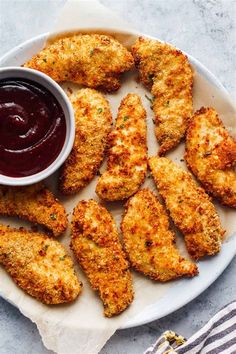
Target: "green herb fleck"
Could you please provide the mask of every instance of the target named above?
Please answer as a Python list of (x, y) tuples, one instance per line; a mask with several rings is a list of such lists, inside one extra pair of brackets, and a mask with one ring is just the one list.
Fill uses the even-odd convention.
[(121, 130), (122, 129), (124, 128), (124, 125), (121, 125), (119, 126)]
[(152, 101), (152, 99), (148, 96), (145, 94), (146, 99), (150, 101), (151, 103)]
[(97, 111), (98, 113), (102, 113), (103, 111), (103, 109), (102, 108), (98, 108)]
[(42, 250), (46, 252), (49, 246), (50, 245), (45, 244), (42, 249), (44, 249)]
[(126, 121), (130, 118), (128, 116), (124, 116), (123, 120)]
[(57, 214), (50, 214), (50, 218), (53, 220), (56, 220), (57, 218)]
[(66, 255), (62, 256), (58, 258), (62, 261), (65, 260), (66, 256)]
[(52, 63), (54, 66), (55, 62), (55, 61), (53, 61)]
[(170, 102), (169, 100), (163, 103), (165, 104), (162, 104), (166, 107), (168, 107)]
[(154, 119), (152, 119), (154, 125), (156, 123)]
[(183, 202), (183, 200), (181, 199), (179, 200), (178, 201), (179, 204)]
[(152, 82), (153, 82), (154, 74), (153, 73), (149, 73), (148, 76), (148, 80)]
[(96, 176), (101, 176), (101, 172), (98, 170), (96, 174), (98, 175)]
[(145, 245), (146, 247), (150, 247), (152, 245), (152, 241), (145, 241)]
[(150, 101), (150, 102), (152, 105), (154, 101), (154, 97), (151, 98), (145, 94), (146, 99)]
[(180, 159), (181, 162), (184, 162), (184, 159)]
[(47, 63), (47, 59), (45, 58), (43, 58), (43, 60), (46, 64)]
[(90, 55), (91, 57), (94, 53), (94, 49), (91, 49), (90, 51)]
[(210, 156), (211, 154), (211, 152), (206, 152), (204, 155), (204, 157)]

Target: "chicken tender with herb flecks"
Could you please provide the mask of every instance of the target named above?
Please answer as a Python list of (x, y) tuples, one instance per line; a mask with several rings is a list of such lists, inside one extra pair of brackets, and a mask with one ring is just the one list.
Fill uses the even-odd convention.
[(119, 42), (110, 36), (101, 34), (79, 34), (56, 40), (30, 59), (24, 66), (30, 68), (40, 71), (48, 75), (57, 82), (69, 81), (87, 86), (93, 88), (100, 88), (109, 91), (116, 91), (120, 86), (120, 74), (131, 69), (134, 62), (131, 53)]
[(133, 300), (133, 291), (131, 274), (129, 270), (129, 265), (125, 257), (119, 238), (118, 232), (114, 220), (108, 211), (94, 200), (81, 201), (74, 210), (72, 221), (72, 232), (71, 247), (78, 261), (88, 278), (93, 290), (97, 291), (103, 303), (105, 316), (110, 317), (124, 311)]
[(132, 51), (136, 65), (139, 71), (141, 82), (150, 89), (153, 96), (153, 102), (152, 106), (155, 116), (155, 120), (156, 126), (155, 131), (156, 137), (160, 145), (159, 155), (163, 155), (171, 149), (177, 146), (185, 134), (188, 124), (193, 112), (192, 92), (193, 80), (193, 73), (186, 55), (172, 46), (158, 41), (142, 37), (139, 37), (133, 46)]
[(159, 192), (165, 203), (175, 224), (180, 230), (184, 234), (186, 246), (190, 255), (196, 260), (207, 255), (212, 256), (219, 252), (221, 248), (221, 242), (225, 231), (222, 229), (219, 217), (214, 206), (209, 197), (202, 188), (198, 187), (196, 183), (193, 179), (190, 173), (185, 171), (172, 161), (166, 158), (151, 157), (149, 160), (149, 165)]
[(138, 95), (134, 94), (128, 94), (122, 101), (119, 108), (115, 129), (110, 133), (109, 140), (109, 145), (107, 169), (99, 179), (96, 189), (96, 192), (100, 198), (109, 201), (122, 200), (128, 198), (138, 190), (144, 181), (147, 169), (147, 154), (146, 131), (146, 112)]
[(75, 120), (76, 128), (74, 145), (70, 154), (61, 170), (59, 186), (60, 190), (63, 194), (72, 194), (77, 192), (88, 184), (96, 174), (104, 157), (105, 150), (107, 145), (108, 135), (111, 129), (112, 118), (108, 101), (105, 98), (101, 93), (92, 89), (83, 89), (69, 96), (75, 112)]
[(193, 263), (181, 256), (174, 243), (175, 237), (174, 233), (171, 231), (167, 214), (155, 195), (149, 189), (143, 189), (130, 198), (125, 207), (125, 214), (121, 226), (123, 237), (124, 246), (132, 267), (143, 274), (148, 276), (152, 279), (164, 282), (184, 276), (191, 277), (195, 276), (198, 272), (197, 266)]
[(49, 191), (43, 183), (39, 183), (28, 186), (18, 187), (4, 186), (0, 184), (0, 214), (8, 216), (18, 216), (18, 217), (43, 226), (47, 229), (56, 237), (58, 236), (66, 230), (68, 222), (66, 212), (63, 206), (53, 194), (51, 191)]
[(186, 140), (186, 151), (185, 158), (188, 166), (204, 187), (210, 194), (219, 199), (220, 202), (228, 206), (236, 208), (236, 173), (234, 167), (236, 163), (236, 142), (229, 134), (225, 128), (216, 111), (212, 108), (205, 108), (203, 107), (195, 113), (191, 123), (187, 131)]
[(28, 231), (22, 228), (18, 229), (13, 229), (0, 224), (0, 262), (12, 278), (16, 284), (28, 294), (40, 301), (49, 305), (67, 303), (75, 300), (81, 292), (82, 285), (79, 281), (76, 275), (71, 258), (67, 255), (63, 246), (56, 240), (48, 237), (44, 234)]

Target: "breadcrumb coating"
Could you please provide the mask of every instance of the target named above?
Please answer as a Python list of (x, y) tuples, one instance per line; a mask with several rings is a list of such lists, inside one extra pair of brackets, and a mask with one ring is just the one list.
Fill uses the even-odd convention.
[(131, 274), (129, 270), (129, 265), (125, 257), (119, 238), (118, 232), (114, 220), (108, 211), (94, 200), (81, 201), (74, 210), (72, 221), (72, 232), (71, 247), (80, 265), (86, 274), (93, 289), (97, 291), (103, 303), (105, 316), (110, 317), (124, 311), (133, 300), (133, 291)]
[(152, 279), (164, 282), (185, 276), (192, 277), (198, 274), (197, 266), (193, 263), (181, 256), (175, 245), (175, 234), (171, 231), (167, 214), (155, 195), (149, 189), (142, 189), (130, 198), (125, 207), (125, 213), (122, 221), (121, 228), (123, 235), (124, 246), (132, 267), (143, 274), (148, 276)]
[(102, 94), (92, 89), (83, 89), (69, 96), (75, 112), (75, 120), (76, 128), (74, 145), (72, 150), (61, 170), (59, 186), (60, 191), (64, 194), (72, 194), (77, 192), (88, 184), (96, 174), (103, 159), (105, 150), (107, 145), (108, 135), (111, 129), (112, 118), (109, 103)]
[(51, 191), (49, 191), (43, 183), (37, 183), (29, 186), (19, 187), (4, 186), (0, 184), (0, 214), (8, 216), (18, 216), (18, 217), (43, 226), (51, 232), (56, 237), (58, 236), (66, 230), (68, 223), (66, 212), (63, 206), (53, 194)]
[(187, 57), (179, 50), (168, 44), (142, 37), (139, 37), (133, 46), (132, 51), (140, 76), (140, 81), (150, 89), (153, 96), (153, 103), (152, 107), (155, 114), (155, 120), (156, 126), (155, 131), (156, 137), (160, 145), (159, 154), (160, 156), (165, 154), (171, 149), (177, 146), (185, 134), (188, 124), (193, 112), (192, 92), (193, 80), (193, 73)]
[(57, 82), (69, 81), (87, 86), (93, 88), (99, 88), (108, 91), (116, 91), (120, 86), (120, 74), (131, 69), (134, 63), (131, 53), (119, 42), (110, 36), (99, 34), (80, 34), (56, 40), (34, 56), (27, 62), (23, 66), (38, 70), (48, 75)]
[(195, 113), (187, 131), (186, 140), (186, 152), (185, 157), (187, 165), (209, 193), (218, 199), (223, 204), (236, 208), (236, 173), (234, 167), (236, 160), (236, 142), (228, 133), (214, 108), (205, 108), (203, 107)]
[(45, 304), (52, 305), (71, 302), (75, 300), (81, 292), (82, 287), (82, 283), (79, 282), (75, 272), (71, 258), (67, 255), (63, 246), (57, 241), (41, 233), (37, 233), (25, 230), (24, 228), (15, 229), (0, 225), (0, 262), (18, 286), (24, 290), (28, 294)]
[(123, 200), (131, 196), (137, 191), (144, 181), (147, 170), (147, 154), (146, 131), (146, 112), (138, 95), (134, 94), (128, 94), (121, 102), (118, 112), (115, 129), (109, 134), (109, 145), (107, 169), (99, 179), (96, 189), (96, 192), (100, 198), (109, 201)]
[(166, 158), (151, 157), (149, 160), (149, 165), (159, 192), (164, 201), (166, 206), (170, 213), (170, 215), (176, 225), (184, 235), (187, 249), (192, 258), (197, 260), (202, 257), (207, 255), (212, 256), (219, 252), (221, 248), (221, 242), (225, 231), (222, 229), (219, 217), (213, 204), (210, 198), (204, 190), (197, 186), (190, 173), (185, 171), (172, 161)]

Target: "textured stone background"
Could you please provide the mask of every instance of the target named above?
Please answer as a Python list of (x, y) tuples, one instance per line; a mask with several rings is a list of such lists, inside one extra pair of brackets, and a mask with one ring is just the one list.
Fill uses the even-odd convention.
[[(103, 4), (115, 11), (125, 20), (141, 31), (172, 43), (192, 55), (199, 60), (216, 75), (230, 93), (232, 98), (236, 99), (236, 70), (235, 66), (236, 50), (236, 1), (232, 0), (123, 0), (116, 1), (108, 0), (100, 0)], [(182, 309), (165, 318), (137, 328), (119, 331), (114, 335), (102, 350), (101, 354), (141, 354), (156, 338), (163, 331), (170, 328), (187, 337), (196, 331), (218, 310), (227, 303), (235, 299), (236, 289), (235, 275), (236, 265), (236, 258), (216, 282), (200, 296)], [(0, 0), (0, 56), (19, 43), (36, 35), (50, 30), (50, 26), (65, 0)], [(16, 309), (5, 301), (0, 299), (0, 354), (44, 354), (51, 353), (44, 348), (36, 327)]]

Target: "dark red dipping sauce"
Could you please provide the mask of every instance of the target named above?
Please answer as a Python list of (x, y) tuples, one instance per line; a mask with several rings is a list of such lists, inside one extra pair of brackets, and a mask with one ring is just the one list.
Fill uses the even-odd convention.
[(60, 105), (54, 96), (44, 87), (31, 81), (20, 79), (9, 79), (5, 80), (0, 80), (0, 174), (15, 177), (23, 177), (35, 174), (47, 168), (57, 157), (61, 151), (64, 144), (66, 133), (66, 123), (64, 113)]

